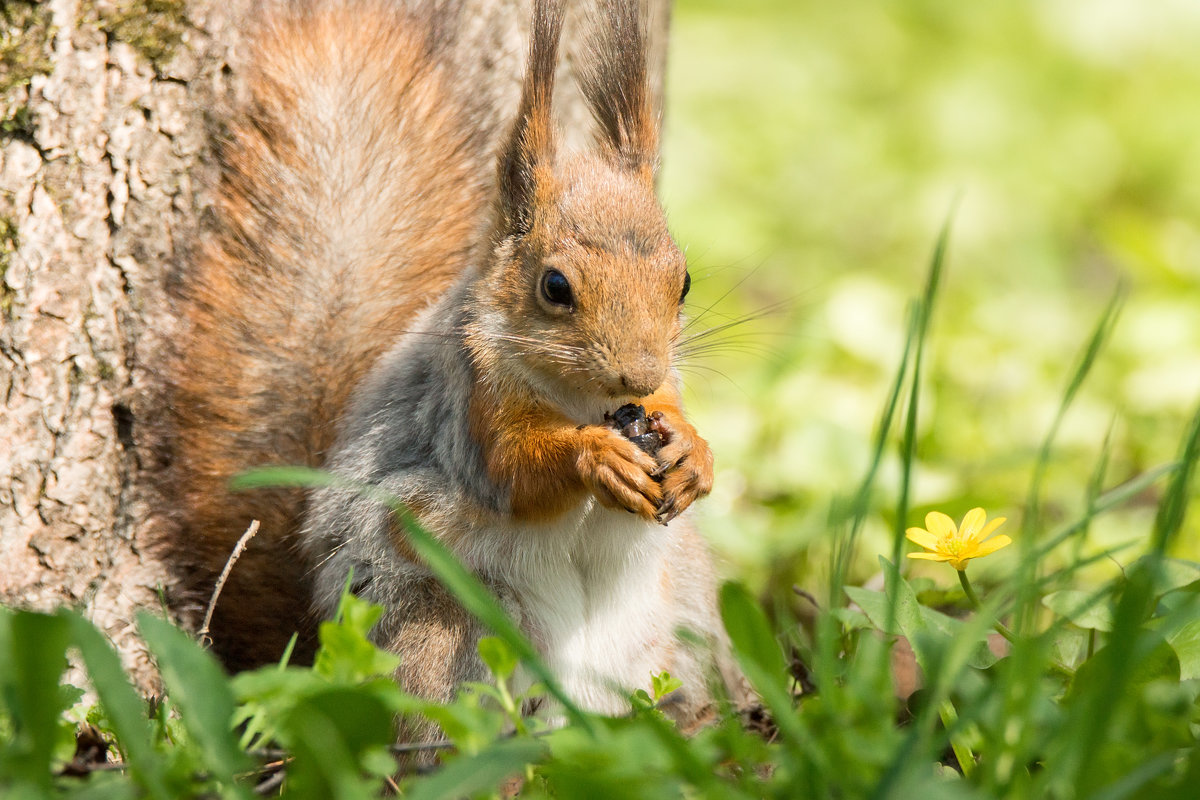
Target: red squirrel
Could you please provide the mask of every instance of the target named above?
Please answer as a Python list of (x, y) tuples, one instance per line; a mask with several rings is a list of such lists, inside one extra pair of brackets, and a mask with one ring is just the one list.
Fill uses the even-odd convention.
[[(654, 192), (660, 133), (647, 76), (645, 32), (636, 0), (604, 0), (593, 17), (590, 56), (577, 66), (579, 86), (597, 123), (598, 140), (585, 152), (565, 152), (551, 110), (563, 9), (561, 0), (535, 0), (528, 59), (518, 109), (498, 154), (491, 149), (470, 80), (439, 57), (436, 11), (405, 9), (382, 1), (319, 0), (267, 11), (250, 48), (247, 104), (229, 125), (215, 207), (216, 228), (186, 282), (179, 308), (189, 328), (173, 375), (177, 442), (170, 478), (181, 500), (177, 563), (197, 599), (252, 518), (263, 523), (217, 604), (213, 646), (235, 668), (275, 658), (311, 603), (318, 616), (331, 614), (350, 571), (355, 592), (386, 607), (374, 638), (403, 657), (398, 678), (406, 689), (433, 699), (449, 699), (460, 683), (487, 675), (474, 647), (484, 631), (427, 572), (384, 506), (349, 490), (229, 493), (229, 477), (256, 464), (309, 464), (388, 489), (499, 596), (578, 704), (613, 714), (628, 709), (627, 694), (666, 669), (685, 682), (672, 714), (694, 721), (712, 704), (712, 675), (737, 683), (715, 606), (715, 579), (707, 550), (682, 512), (712, 489), (713, 453), (681, 410), (679, 377), (672, 367), (690, 277)], [(607, 413), (634, 401), (652, 415), (664, 445), (652, 457), (604, 421)]]

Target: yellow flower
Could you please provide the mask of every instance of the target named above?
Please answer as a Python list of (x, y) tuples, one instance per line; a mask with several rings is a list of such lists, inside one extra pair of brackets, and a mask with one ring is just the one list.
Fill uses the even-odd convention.
[(988, 538), (1007, 518), (998, 517), (985, 524), (986, 514), (982, 508), (974, 508), (964, 516), (961, 526), (956, 528), (954, 521), (945, 514), (935, 511), (929, 512), (926, 517), (927, 530), (915, 527), (907, 529), (907, 538), (928, 551), (908, 554), (909, 558), (946, 562), (959, 571), (965, 570), (970, 559), (988, 555), (1010, 544), (1012, 538), (1003, 534)]

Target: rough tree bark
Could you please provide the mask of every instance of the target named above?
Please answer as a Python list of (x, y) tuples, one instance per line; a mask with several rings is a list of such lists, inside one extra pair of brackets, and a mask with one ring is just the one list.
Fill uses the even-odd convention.
[[(0, 603), (41, 610), (65, 604), (81, 608), (113, 639), (133, 677), (144, 690), (155, 687), (154, 671), (131, 623), (140, 608), (158, 608), (170, 571), (146, 544), (169, 517), (170, 498), (155, 496), (152, 478), (162, 469), (164, 401), (160, 381), (164, 349), (174, 331), (169, 290), (200, 230), (205, 187), (211, 184), (214, 122), (237, 94), (238, 31), (253, 0), (0, 0)], [(487, 59), (493, 80), (479, 90), (495, 98), (497, 109), (515, 109), (525, 45), (529, 0), (462, 0), (471, 11), (460, 56)], [(587, 114), (570, 80), (564, 81), (558, 110), (576, 143), (591, 132)], [(661, 92), (669, 0), (652, 0), (655, 82)], [(572, 9), (565, 36), (564, 72), (583, 49), (579, 9)]]

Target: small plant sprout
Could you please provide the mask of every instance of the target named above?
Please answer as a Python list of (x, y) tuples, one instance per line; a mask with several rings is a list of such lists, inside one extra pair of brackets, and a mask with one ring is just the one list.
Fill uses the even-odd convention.
[(651, 674), (653, 698), (656, 703), (660, 701), (672, 692), (682, 687), (682, 681), (672, 676), (666, 670), (658, 674)]
[(477, 648), (481, 658), (492, 673), (495, 679), (495, 687), (482, 684), (471, 684), (479, 690), (494, 697), (499, 703), (512, 722), (519, 733), (527, 733), (525, 722), (521, 713), (520, 704), (510, 691), (509, 682), (519, 662), (518, 656), (501, 638), (489, 636), (480, 639)]
[(999, 516), (987, 523), (985, 511), (977, 507), (968, 511), (959, 527), (950, 517), (940, 512), (932, 511), (926, 515), (926, 529), (916, 527), (908, 528), (906, 534), (908, 539), (928, 551), (908, 554), (908, 558), (947, 562), (960, 572), (965, 571), (969, 560), (986, 556), (1010, 544), (1012, 538), (1003, 534), (991, 538), (991, 534), (1007, 519)]

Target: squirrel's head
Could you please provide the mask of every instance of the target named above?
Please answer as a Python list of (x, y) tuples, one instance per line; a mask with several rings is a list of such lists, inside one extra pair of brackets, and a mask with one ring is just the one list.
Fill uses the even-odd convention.
[(576, 409), (610, 409), (656, 391), (667, 379), (680, 329), (682, 304), (690, 283), (685, 258), (669, 234), (653, 185), (658, 156), (658, 122), (649, 96), (643, 26), (634, 0), (607, 0), (580, 77), (580, 85), (598, 125), (598, 141), (593, 152), (559, 156), (550, 109), (562, 6), (543, 2), (536, 3), (530, 57), (518, 116), (500, 159), (498, 205), (493, 260), (480, 286), (479, 323), (487, 358), (503, 359), (544, 395)]

